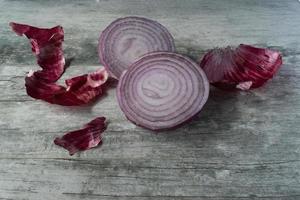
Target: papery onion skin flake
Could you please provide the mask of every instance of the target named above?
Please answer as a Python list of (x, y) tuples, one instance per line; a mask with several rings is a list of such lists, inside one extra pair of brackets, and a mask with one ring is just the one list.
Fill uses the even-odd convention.
[(188, 58), (179, 54), (167, 52), (155, 52), (144, 55), (123, 73), (119, 81), (117, 89), (117, 97), (121, 109), (129, 120), (135, 124), (151, 130), (158, 131), (173, 129), (185, 123), (198, 114), (208, 99), (209, 89), (209, 84), (204, 72), (195, 62)]
[(103, 87), (108, 78), (108, 72), (103, 68), (91, 73), (68, 79), (65, 82), (67, 87), (62, 86), (54, 83), (60, 78), (64, 71), (65, 67), (65, 59), (63, 54), (62, 45), (64, 38), (64, 32), (62, 27), (58, 26), (48, 29), (35, 27), (28, 25), (11, 22), (10, 25), (14, 32), (21, 36), (24, 35), (30, 40), (33, 52), (36, 56), (38, 65), (43, 69), (38, 71), (30, 71), (25, 78), (25, 83), (27, 94), (34, 98), (43, 100), (49, 103), (67, 106), (79, 106), (90, 102), (103, 93)]
[(143, 55), (147, 53), (158, 51), (164, 51), (175, 52), (175, 46), (173, 37), (165, 27), (159, 23), (153, 20), (141, 17), (130, 16), (130, 17), (119, 18), (111, 23), (101, 34), (99, 40), (98, 50), (100, 61), (114, 78), (119, 79), (123, 71), (125, 70), (133, 63)]
[(66, 133), (63, 137), (59, 137), (55, 138), (54, 142), (55, 144), (64, 148), (69, 151), (69, 154), (72, 155), (79, 151), (82, 151), (90, 149), (95, 147), (102, 143), (102, 135), (104, 131), (105, 131), (107, 127), (106, 118), (104, 117), (99, 117), (95, 119), (84, 125), (85, 126), (81, 129), (77, 130)]
[(282, 64), (282, 57), (280, 52), (262, 48), (258, 48), (250, 45), (241, 44), (237, 48), (233, 48), (229, 47), (221, 49), (220, 48), (214, 49), (205, 54), (203, 58), (200, 63), (200, 65), (206, 74), (208, 79), (211, 84), (219, 88), (224, 89), (234, 89), (247, 90), (260, 87), (263, 85), (276, 74)]

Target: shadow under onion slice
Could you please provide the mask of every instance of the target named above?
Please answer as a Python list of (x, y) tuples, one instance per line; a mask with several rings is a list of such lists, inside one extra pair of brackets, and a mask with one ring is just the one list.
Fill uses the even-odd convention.
[(88, 103), (93, 100), (98, 96), (102, 94), (102, 90), (103, 84), (108, 80), (108, 74), (104, 68), (98, 70), (92, 73), (83, 75), (66, 80), (67, 87), (62, 86), (55, 83), (62, 75), (65, 69), (65, 61), (62, 48), (62, 43), (64, 39), (63, 27), (59, 26), (47, 29), (48, 28), (39, 28), (23, 24), (18, 24), (11, 21), (10, 25), (13, 31), (20, 36), (25, 35), (30, 41), (33, 53), (36, 55), (38, 65), (43, 69), (38, 71), (30, 71), (25, 79), (26, 90), (28, 95), (34, 98), (43, 100), (49, 103), (67, 106), (76, 106)]
[(205, 54), (203, 58), (200, 63), (200, 65), (206, 74), (208, 79), (211, 84), (219, 88), (224, 89), (233, 89), (248, 90), (252, 88), (256, 88), (261, 86), (271, 79), (278, 70), (282, 64), (282, 57), (280, 52), (274, 51), (269, 49), (259, 48), (254, 47), (249, 45), (241, 44), (237, 48), (233, 48), (229, 47), (221, 49), (214, 49)]
[(99, 40), (98, 50), (100, 61), (114, 78), (119, 79), (123, 71), (125, 70), (133, 63), (143, 55), (147, 53), (158, 51), (167, 51), (171, 52), (175, 51), (175, 47), (174, 43), (173, 38), (166, 28), (158, 22), (146, 18), (140, 17), (126, 17), (124, 18), (120, 18), (112, 22), (101, 34)]
[(63, 137), (59, 137), (55, 138), (54, 142), (55, 144), (64, 148), (69, 151), (69, 154), (72, 155), (79, 151), (87, 150), (97, 146), (101, 144), (102, 138), (102, 133), (106, 130), (107, 126), (105, 117), (99, 117), (95, 119), (84, 125), (85, 126), (81, 129), (77, 130), (66, 133)]
[(199, 113), (202, 108), (208, 99), (209, 89), (209, 84), (203, 71), (195, 62), (188, 58), (179, 54), (167, 52), (156, 52), (147, 54), (139, 59), (122, 74), (117, 89), (117, 96), (119, 104), (126, 117), (135, 124), (151, 130), (165, 130), (174, 128), (186, 122)]

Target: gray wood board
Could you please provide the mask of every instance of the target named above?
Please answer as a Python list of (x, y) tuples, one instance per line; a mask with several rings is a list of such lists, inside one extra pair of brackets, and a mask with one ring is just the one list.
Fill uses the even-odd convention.
[[(40, 0), (24, 1), (0, 0), (0, 178), (0, 199), (6, 200), (11, 199), (49, 200), (56, 199), (126, 199), (131, 200), (166, 199), (285, 199), (289, 200), (300, 199), (300, 83), (300, 3), (296, 0), (283, 1), (235, 0), (212, 1), (196, 0), (183, 1), (179, 0), (126, 1), (116, 0), (81, 1), (44, 1)], [(189, 124), (174, 131), (156, 134), (138, 127), (127, 121), (118, 107), (114, 89), (109, 90), (107, 96), (93, 105), (80, 107), (62, 107), (35, 100), (27, 96), (24, 87), (24, 76), (29, 70), (38, 68), (35, 58), (30, 51), (30, 47), (26, 38), (18, 37), (8, 29), (8, 22), (13, 21), (46, 27), (61, 24), (65, 30), (64, 50), (67, 58), (74, 57), (74, 61), (61, 80), (91, 71), (99, 67), (96, 47), (99, 34), (113, 19), (129, 15), (141, 15), (155, 19), (165, 25), (175, 37), (178, 51), (198, 60), (207, 50), (217, 46), (237, 45), (241, 43), (246, 43), (281, 50), (284, 56), (284, 64), (276, 77), (261, 88), (247, 92), (228, 93), (212, 88), (208, 102), (199, 116)], [(102, 147), (80, 153), (70, 157), (66, 151), (53, 144), (53, 139), (68, 131), (78, 128), (95, 117), (105, 115), (110, 122)]]

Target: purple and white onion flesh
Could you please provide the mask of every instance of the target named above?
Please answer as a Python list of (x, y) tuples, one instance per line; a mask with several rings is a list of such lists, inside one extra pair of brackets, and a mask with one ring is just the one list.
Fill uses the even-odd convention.
[(164, 130), (173, 128), (182, 124), (198, 114), (208, 99), (209, 91), (209, 84), (205, 74), (201, 68), (193, 61), (185, 56), (174, 53), (166, 52), (154, 52), (143, 56), (131, 66), (121, 76), (117, 89), (117, 96), (120, 107), (128, 119), (137, 125), (153, 130)]
[(125, 70), (138, 59), (145, 54), (152, 52), (159, 51), (175, 52), (175, 47), (173, 38), (166, 28), (158, 22), (146, 18), (140, 17), (126, 17), (124, 18), (120, 18), (112, 22), (101, 34), (99, 40), (98, 50), (100, 61), (114, 78), (119, 78), (124, 70)]

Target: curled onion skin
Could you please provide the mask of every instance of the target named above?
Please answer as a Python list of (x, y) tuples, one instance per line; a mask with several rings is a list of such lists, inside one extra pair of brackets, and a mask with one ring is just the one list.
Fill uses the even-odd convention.
[(182, 55), (169, 52), (153, 52), (143, 56), (131, 66), (122, 74), (117, 87), (117, 97), (121, 109), (130, 121), (137, 125), (148, 129), (157, 131), (173, 129), (185, 123), (198, 114), (208, 99), (209, 91), (209, 84), (205, 74), (201, 68), (192, 60)]
[(219, 88), (224, 89), (233, 89), (248, 90), (253, 88), (257, 88), (263, 85), (270, 79), (271, 79), (278, 70), (282, 64), (282, 57), (280, 52), (275, 51), (268, 49), (254, 47), (249, 45), (242, 44), (234, 49), (230, 47), (222, 49), (214, 49), (205, 54), (203, 58), (200, 63), (200, 65), (206, 74), (208, 79), (211, 84)]
[(59, 26), (56, 26), (52, 28), (42, 28), (34, 27), (29, 25), (16, 23), (11, 21), (9, 24), (14, 32), (18, 35), (21, 36), (25, 35), (30, 41), (32, 49), (32, 52), (36, 55), (38, 64), (43, 70), (36, 71), (34, 75), (45, 82), (50, 83), (57, 81), (64, 72), (65, 59), (63, 53), (62, 47), (62, 43), (64, 39), (64, 34), (63, 27)]
[(112, 22), (101, 34), (99, 40), (98, 50), (100, 61), (105, 67), (112, 77), (119, 79), (123, 71), (125, 70), (138, 59), (143, 55), (152, 52), (158, 51), (162, 51), (175, 52), (175, 47), (174, 40), (172, 36), (164, 26), (157, 22), (153, 20), (141, 17), (129, 16), (131, 17), (120, 18)]
[(89, 103), (93, 101), (104, 93), (103, 88), (108, 79), (108, 75), (107, 71), (103, 68), (91, 73), (82, 75), (65, 80), (65, 82), (67, 87), (62, 86), (55, 83), (47, 83), (37, 77), (35, 73), (29, 73), (25, 79), (25, 83), (27, 94), (32, 97), (36, 99), (40, 99), (49, 103), (54, 104), (65, 106), (78, 106), (83, 105)]
[(104, 131), (105, 131), (107, 127), (106, 118), (104, 117), (98, 117), (83, 126), (83, 128), (66, 133), (64, 136), (55, 138), (54, 142), (55, 144), (64, 148), (69, 151), (69, 153), (71, 156), (77, 152), (87, 150), (95, 147), (101, 144), (102, 142), (102, 135)]
[(21, 36), (25, 35), (30, 41), (33, 53), (36, 55), (38, 65), (43, 69), (36, 71), (30, 71), (25, 78), (25, 85), (27, 94), (36, 99), (40, 99), (49, 103), (67, 106), (79, 106), (90, 102), (94, 100), (103, 93), (104, 84), (108, 81), (108, 72), (103, 68), (91, 73), (82, 75), (68, 79), (65, 82), (67, 87), (56, 84), (56, 82), (64, 72), (65, 68), (65, 60), (62, 48), (62, 44), (64, 39), (64, 34), (63, 27), (59, 26), (56, 26), (52, 28), (41, 28), (28, 25), (12, 22), (8, 24), (17, 35)]

